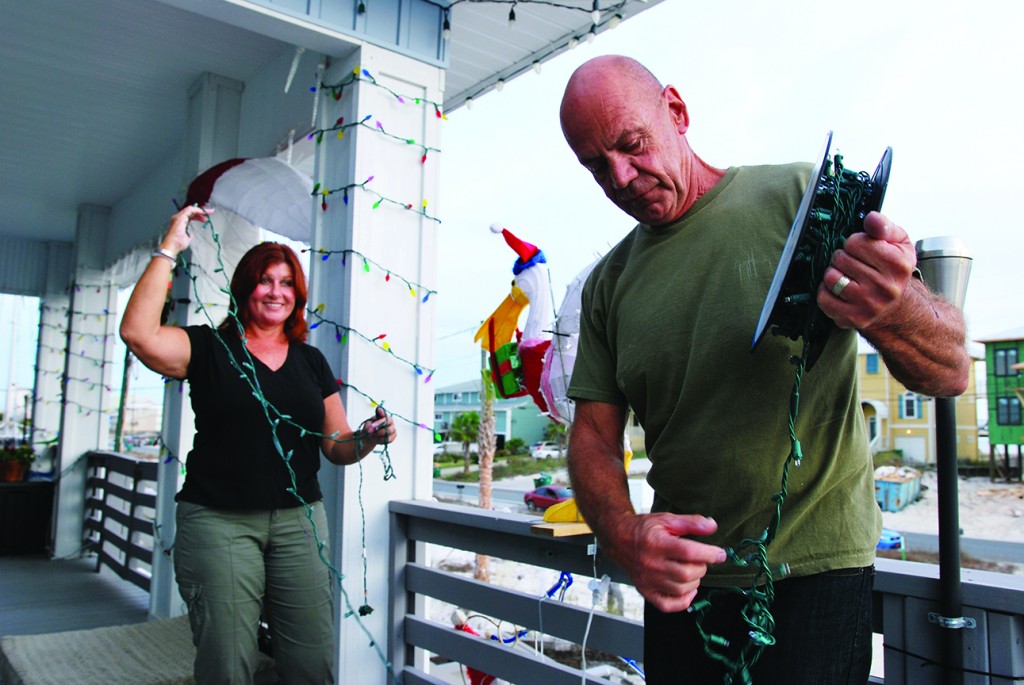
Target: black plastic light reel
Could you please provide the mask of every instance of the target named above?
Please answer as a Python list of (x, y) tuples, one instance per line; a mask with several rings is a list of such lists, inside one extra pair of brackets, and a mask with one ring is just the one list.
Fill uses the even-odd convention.
[(842, 155), (836, 154), (833, 160), (828, 159), (833, 134), (829, 131), (823, 150), (813, 171), (799, 207), (766, 298), (752, 342), (751, 351), (755, 350), (769, 328), (774, 335), (783, 335), (795, 341), (803, 337), (808, 347), (805, 369), (809, 371), (822, 352), (836, 324), (817, 307), (816, 293), (834, 251), (840, 247), (849, 235), (862, 230), (864, 217), (870, 212), (881, 209), (891, 166), (892, 148), (886, 149), (873, 175), (849, 170), (842, 167)]

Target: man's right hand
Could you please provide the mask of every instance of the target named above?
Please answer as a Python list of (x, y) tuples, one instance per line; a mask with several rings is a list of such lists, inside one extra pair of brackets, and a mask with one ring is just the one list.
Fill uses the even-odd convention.
[(709, 565), (724, 562), (727, 557), (724, 549), (689, 539), (689, 536), (706, 536), (717, 531), (717, 524), (713, 519), (697, 515), (682, 515), (655, 513), (623, 517), (612, 533), (612, 548), (608, 550), (613, 559), (625, 570), (642, 596), (663, 612), (676, 612), (686, 610), (692, 602)]

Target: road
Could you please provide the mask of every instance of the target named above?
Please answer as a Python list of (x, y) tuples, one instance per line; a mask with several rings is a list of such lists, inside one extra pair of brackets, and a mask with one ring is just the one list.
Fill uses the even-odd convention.
[[(433, 494), (439, 499), (463, 501), (468, 504), (479, 504), (479, 483), (458, 483), (434, 478)], [(507, 508), (513, 511), (525, 511), (523, 496), (527, 490), (520, 489), (492, 487), (492, 507), (497, 508)]]
[[(1011, 542), (976, 539), (962, 538), (960, 544), (962, 553), (980, 560), (1024, 564), (1024, 544)], [(907, 549), (938, 553), (938, 535), (915, 533), (903, 533)]]
[[(977, 559), (998, 562), (1024, 564), (1024, 543), (961, 538), (961, 552)], [(434, 496), (440, 499), (458, 501), (474, 505), (479, 502), (479, 485), (475, 483), (459, 483), (434, 478)], [(520, 512), (526, 511), (523, 501), (523, 495), (528, 489), (493, 487), (492, 492), (492, 504), (494, 508)], [(938, 535), (905, 532), (904, 536), (907, 549), (938, 553)]]

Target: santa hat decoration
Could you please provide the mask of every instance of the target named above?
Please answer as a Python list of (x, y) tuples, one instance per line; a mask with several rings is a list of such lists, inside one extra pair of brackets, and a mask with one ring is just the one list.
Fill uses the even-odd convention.
[(534, 245), (521, 240), (513, 234), (508, 229), (500, 227), (496, 224), (492, 224), (490, 230), (495, 233), (501, 233), (509, 246), (516, 252), (519, 257), (513, 265), (513, 274), (517, 275), (527, 268), (539, 263), (546, 263), (546, 259), (542, 251)]
[(277, 157), (259, 158), (234, 158), (218, 163), (195, 177), (188, 187), (186, 205), (196, 204), (201, 207), (211, 205), (230, 211), (254, 225), (268, 229), (292, 239), (307, 242), (311, 240), (313, 180), (308, 176)]

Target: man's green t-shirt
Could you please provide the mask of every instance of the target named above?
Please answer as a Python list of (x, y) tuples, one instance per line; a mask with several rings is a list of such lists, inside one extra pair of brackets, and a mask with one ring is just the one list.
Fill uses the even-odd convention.
[[(654, 510), (711, 516), (719, 523), (718, 533), (700, 540), (725, 547), (762, 535), (774, 511), (773, 494), (779, 491), (783, 464), (790, 450), (788, 416), (795, 369), (789, 358), (800, 355), (801, 342), (767, 334), (752, 354), (751, 344), (762, 307), (810, 173), (810, 164), (733, 168), (678, 221), (663, 227), (638, 226), (598, 263), (584, 288), (579, 349), (568, 394), (571, 398), (630, 406), (645, 430), (647, 454), (652, 464), (647, 478), (656, 493)], [(787, 564), (793, 576), (872, 564), (882, 522), (874, 497), (873, 469), (857, 390), (857, 333), (836, 330), (812, 370), (802, 377), (796, 434), (802, 445), (802, 466), (790, 468), (787, 497), (776, 537), (768, 548), (770, 565)], [(704, 583), (711, 586), (735, 585), (749, 578), (751, 572), (727, 562), (710, 568)]]

